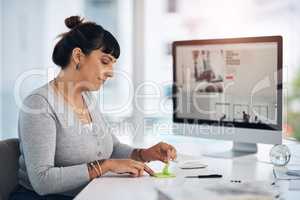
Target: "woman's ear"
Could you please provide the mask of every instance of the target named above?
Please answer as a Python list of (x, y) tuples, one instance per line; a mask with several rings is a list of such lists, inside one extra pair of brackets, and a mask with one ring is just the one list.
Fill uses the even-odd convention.
[(73, 49), (72, 54), (72, 59), (75, 64), (75, 66), (81, 63), (79, 62), (82, 61), (82, 56), (83, 54), (81, 49), (77, 47)]

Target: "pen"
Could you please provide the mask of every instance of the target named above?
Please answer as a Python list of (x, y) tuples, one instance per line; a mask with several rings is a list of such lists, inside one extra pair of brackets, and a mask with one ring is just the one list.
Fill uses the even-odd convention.
[(222, 178), (222, 175), (218, 174), (211, 174), (207, 175), (203, 175), (191, 176), (187, 176), (184, 178)]

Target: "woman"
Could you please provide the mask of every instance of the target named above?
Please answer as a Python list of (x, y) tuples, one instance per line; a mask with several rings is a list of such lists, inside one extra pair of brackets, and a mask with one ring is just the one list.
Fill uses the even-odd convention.
[(99, 25), (92, 22), (85, 22), (78, 16), (73, 16), (65, 19), (65, 24), (70, 30), (62, 35), (54, 49), (52, 57), (54, 63), (61, 67), (61, 71), (56, 78), (45, 85), (35, 90), (24, 100), (23, 107), (19, 114), (19, 132), (21, 156), (19, 161), (20, 165), (19, 174), (19, 186), (12, 194), (10, 199), (14, 200), (21, 199), (71, 199), (94, 178), (100, 177), (108, 172), (117, 173), (128, 173), (134, 177), (142, 176), (145, 170), (150, 176), (154, 173), (144, 162), (159, 160), (165, 162), (176, 158), (176, 150), (170, 144), (160, 143), (148, 149), (134, 149), (127, 145), (120, 143), (112, 133), (102, 117), (95, 100), (89, 91), (99, 90), (108, 77), (112, 76), (113, 66), (120, 54), (120, 47), (114, 36)]

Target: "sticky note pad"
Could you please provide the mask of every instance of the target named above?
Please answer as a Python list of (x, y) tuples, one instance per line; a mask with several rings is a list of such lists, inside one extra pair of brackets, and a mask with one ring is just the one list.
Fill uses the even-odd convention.
[(170, 173), (166, 174), (165, 174), (161, 172), (159, 173), (154, 173), (154, 177), (159, 178), (172, 178), (176, 177), (175, 174)]
[(168, 162), (164, 167), (162, 171), (163, 172), (157, 173), (156, 174), (155, 172), (154, 177), (159, 178), (172, 178), (176, 177), (175, 174), (170, 173), (168, 169), (169, 165)]

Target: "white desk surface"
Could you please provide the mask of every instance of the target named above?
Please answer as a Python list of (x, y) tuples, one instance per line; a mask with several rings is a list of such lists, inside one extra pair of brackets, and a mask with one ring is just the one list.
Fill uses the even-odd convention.
[[(132, 178), (124, 176), (110, 175), (93, 180), (76, 196), (75, 200), (91, 200), (95, 199), (122, 200), (132, 200), (137, 199), (150, 200), (154, 200), (158, 199), (158, 194), (156, 188), (172, 187), (179, 190), (184, 187), (202, 187), (208, 184), (219, 183), (230, 183), (230, 180), (241, 180), (242, 182), (261, 181), (269, 182), (270, 184), (274, 181), (273, 170), (273, 165), (267, 162), (270, 145), (259, 145), (259, 150), (258, 154), (231, 159), (225, 159), (206, 157), (200, 156), (204, 153), (218, 150), (221, 151), (230, 148), (230, 143), (226, 142), (202, 139), (194, 139), (192, 144), (190, 139), (180, 138), (175, 139), (161, 138), (165, 141), (172, 143), (177, 149), (179, 153), (179, 160), (185, 160), (191, 158), (201, 160), (209, 166), (205, 169), (187, 170), (179, 169), (176, 163), (171, 164), (170, 169), (176, 174), (176, 178), (164, 179), (159, 179), (145, 175), (144, 177)], [(280, 199), (300, 199), (300, 191), (288, 191), (289, 181), (278, 181), (277, 183), (282, 191)], [(183, 177), (190, 175), (206, 174), (207, 173), (215, 173), (222, 174), (224, 178), (218, 179), (188, 179)], [(289, 145), (292, 150), (292, 154), (300, 155), (300, 145), (292, 143)], [(148, 164), (156, 171), (161, 171), (163, 165), (159, 162), (152, 162)], [(146, 147), (158, 141), (153, 140), (144, 143)], [(199, 197), (206, 199), (201, 194), (199, 194)], [(191, 155), (192, 157), (182, 155)], [(292, 158), (291, 162), (295, 162)], [(298, 160), (296, 164), (300, 163)]]

